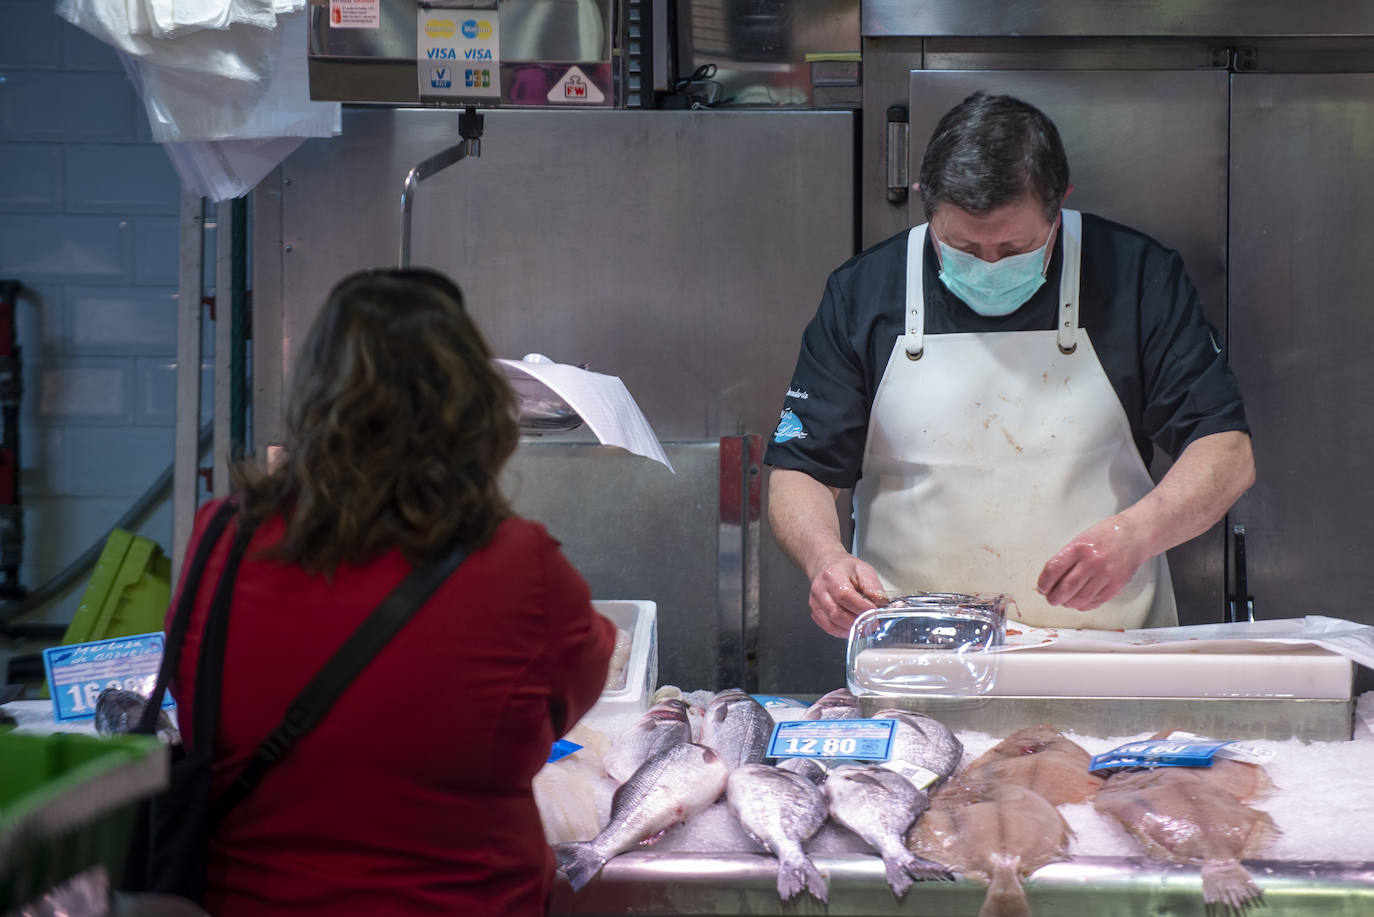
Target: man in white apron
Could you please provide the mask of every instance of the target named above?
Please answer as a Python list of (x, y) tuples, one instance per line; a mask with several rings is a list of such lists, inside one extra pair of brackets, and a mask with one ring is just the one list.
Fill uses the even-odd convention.
[[(855, 257), (832, 274), (816, 318), (808, 326), (779, 425), (769, 445), (770, 521), (780, 545), (810, 578), (812, 618), (827, 632), (844, 637), (856, 615), (894, 595), (925, 591), (1008, 594), (1013, 616), (1029, 625), (1129, 629), (1178, 623), (1165, 550), (1207, 531), (1255, 478), (1250, 443), (1239, 391), (1178, 257), (1139, 232), (1061, 207), (1071, 188), (1062, 144), (1049, 118), (1018, 99), (977, 93), (948, 113), (936, 128), (923, 160), (919, 186), (928, 221)], [(835, 501), (840, 489), (853, 487), (855, 532), (852, 554), (842, 543)], [(1176, 459), (1158, 485), (1146, 470), (1155, 444)]]

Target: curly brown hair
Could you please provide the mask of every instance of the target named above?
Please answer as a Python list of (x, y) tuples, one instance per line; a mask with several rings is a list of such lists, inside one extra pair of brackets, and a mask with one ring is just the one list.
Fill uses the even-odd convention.
[(247, 522), (252, 525), (280, 512), (286, 519), (285, 536), (267, 555), (329, 576), (340, 563), (364, 564), (395, 547), (415, 566), (437, 558), (458, 541), (473, 547), (487, 539), (511, 510), (499, 488), (499, 473), (518, 443), (517, 401), (474, 321), (466, 314), (460, 289), (444, 275), (425, 269), (364, 270), (342, 279), (330, 292), (296, 357), (286, 410), (284, 460), (269, 472), (247, 462), (235, 466), (234, 475)]

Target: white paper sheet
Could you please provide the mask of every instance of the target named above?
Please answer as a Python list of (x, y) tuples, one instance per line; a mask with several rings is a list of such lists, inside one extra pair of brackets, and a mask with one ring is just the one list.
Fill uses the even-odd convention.
[(618, 446), (636, 454), (658, 461), (675, 472), (651, 426), (619, 377), (597, 373), (567, 364), (501, 359), (495, 361), (514, 372), (526, 375), (546, 386), (577, 412), (602, 444)]
[(1341, 655), (1367, 667), (1374, 668), (1374, 627), (1328, 616), (1307, 616), (1297, 618), (1118, 631), (1035, 628), (1013, 623), (1001, 651), (1031, 650), (1039, 648), (1051, 648), (1056, 651), (1127, 652), (1227, 651), (1244, 652), (1250, 647), (1260, 650), (1271, 648), (1273, 644), (1312, 644)]

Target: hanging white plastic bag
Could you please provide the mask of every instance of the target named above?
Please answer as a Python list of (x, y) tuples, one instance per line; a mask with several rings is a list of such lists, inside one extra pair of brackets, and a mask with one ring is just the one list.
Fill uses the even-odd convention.
[(150, 33), (150, 21), (139, 0), (57, 0), (56, 11), (59, 16), (130, 57), (193, 73), (213, 74), (225, 80), (263, 83), (271, 76), (280, 40), (277, 30), (238, 24), (223, 30), (201, 30), (172, 39), (157, 38)]

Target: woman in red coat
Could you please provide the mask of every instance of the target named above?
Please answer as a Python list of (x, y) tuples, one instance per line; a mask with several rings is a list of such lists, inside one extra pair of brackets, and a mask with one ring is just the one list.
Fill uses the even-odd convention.
[[(214, 791), (227, 788), (311, 677), (412, 568), (441, 556), (456, 542), (475, 546), (470, 555), (346, 690), (321, 722), (233, 809), (211, 839), (205, 906), (211, 915), (537, 915), (545, 913), (554, 870), (530, 786), (555, 740), (597, 701), (614, 644), (614, 626), (592, 610), (588, 587), (541, 525), (513, 516), (498, 487), (499, 472), (517, 444), (516, 403), (452, 282), (429, 270), (393, 270), (356, 273), (335, 286), (297, 354), (287, 410), (285, 460), (272, 472), (238, 469), (240, 517), (217, 544), (202, 578), (174, 686), (181, 723), (189, 725), (198, 646), (209, 602), (239, 523), (256, 526), (234, 584), (215, 749)], [(217, 502), (202, 508), (186, 557), (192, 556)]]

